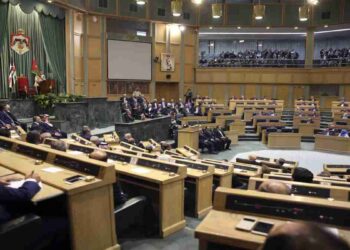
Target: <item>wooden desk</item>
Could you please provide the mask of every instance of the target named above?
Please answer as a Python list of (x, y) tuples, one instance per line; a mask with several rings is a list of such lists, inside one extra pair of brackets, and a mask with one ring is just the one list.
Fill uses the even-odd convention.
[[(236, 115), (242, 115), (243, 113), (247, 111), (254, 112), (265, 111), (282, 112), (283, 110), (283, 106), (279, 105), (236, 105)], [(247, 117), (247, 119), (251, 119), (251, 117)]]
[[(25, 175), (29, 174), (34, 170), (39, 173), (44, 184), (53, 187), (48, 189), (37, 197), (37, 202), (54, 194), (57, 188), (66, 194), (68, 203), (67, 210), (71, 227), (71, 233), (72, 249), (84, 250), (87, 249), (120, 249), (116, 239), (113, 194), (113, 190), (112, 185), (115, 181), (115, 177), (113, 165), (93, 160), (85, 160), (70, 155), (66, 153), (2, 137), (0, 137), (0, 147), (8, 149), (0, 152), (0, 165), (21, 174)], [(96, 178), (90, 182), (80, 181), (73, 184), (68, 184), (63, 180), (78, 174), (83, 176), (92, 175)], [(59, 168), (60, 172), (52, 173), (45, 171), (48, 167), (54, 167)], [(36, 165), (36, 159), (44, 160), (44, 164)]]
[(239, 105), (268, 105), (274, 103), (277, 105), (285, 106), (284, 105), (284, 100), (247, 100), (235, 99), (231, 99), (229, 103), (229, 109), (232, 110), (236, 109), (236, 106)]
[(180, 118), (180, 120), (182, 125), (186, 124), (191, 125), (198, 123), (198, 124), (211, 122), (211, 119), (207, 116), (188, 116)]
[[(201, 218), (205, 216), (212, 208), (212, 189), (214, 169), (214, 165), (207, 164), (203, 163), (198, 163), (192, 160), (187, 160), (175, 159), (175, 163), (187, 165), (187, 176), (185, 180), (185, 185), (187, 188), (187, 192), (194, 192), (195, 201), (185, 200), (185, 206), (187, 201), (190, 205), (190, 214), (192, 211), (196, 218)], [(194, 204), (194, 206), (190, 204)]]
[(315, 150), (326, 151), (334, 152), (339, 153), (344, 153), (349, 154), (350, 152), (350, 138), (347, 138), (335, 136), (315, 135)]
[(178, 147), (183, 147), (187, 145), (188, 146), (196, 150), (198, 150), (199, 146), (199, 129), (201, 129), (197, 126), (193, 126), (195, 127), (190, 127), (183, 129), (178, 130)]
[(223, 128), (227, 128), (226, 127), (227, 122), (233, 122), (237, 120), (241, 120), (241, 116), (239, 115), (221, 115), (219, 116), (215, 116), (215, 118), (216, 124)]
[(320, 128), (318, 124), (317, 126), (317, 123), (308, 123), (310, 124), (305, 123), (301, 123), (295, 126), (295, 127), (299, 129), (299, 134), (302, 136), (314, 136), (314, 130)]
[(117, 179), (121, 184), (125, 192), (133, 196), (140, 195), (144, 195), (151, 201), (153, 210), (158, 217), (156, 223), (158, 226), (160, 237), (165, 237), (184, 228), (186, 223), (184, 216), (184, 180), (186, 176), (186, 166), (180, 167), (178, 173), (170, 174), (169, 172), (142, 166), (138, 163), (140, 158), (136, 160), (134, 164), (115, 162), (115, 168), (117, 176)]
[[(239, 190), (223, 188), (218, 188), (215, 193), (214, 208), (199, 225), (195, 231), (195, 237), (199, 239), (199, 250), (209, 250), (210, 243), (218, 244), (219, 246), (229, 246), (233, 248), (246, 249), (258, 249), (264, 244), (266, 237), (253, 234), (249, 232), (240, 231), (235, 228), (239, 221), (246, 215), (255, 217), (259, 220), (269, 221), (276, 225), (282, 224), (289, 220), (291, 221), (299, 219), (299, 221), (312, 221), (335, 227), (339, 230), (339, 236), (350, 243), (350, 235), (349, 226), (345, 227), (341, 217), (350, 211), (350, 206), (348, 202), (336, 201), (331, 201), (315, 198), (295, 196), (289, 196), (274, 194), (270, 194), (254, 191)], [(292, 204), (293, 208), (301, 208), (305, 206), (310, 206), (310, 210), (315, 212), (315, 217), (304, 218), (308, 215), (300, 211), (301, 218), (296, 216), (291, 214), (278, 211), (279, 207), (290, 206), (286, 204)], [(276, 204), (276, 209), (273, 207), (269, 208), (271, 216), (256, 208), (259, 203), (264, 204), (264, 200)], [(328, 210), (324, 216), (336, 217), (337, 222), (329, 225), (327, 219), (321, 219), (316, 215), (317, 211)], [(240, 202), (236, 203), (236, 208), (232, 210), (231, 205), (236, 200), (242, 199), (242, 203), (251, 205), (249, 206), (241, 206)], [(341, 214), (336, 214), (336, 211), (341, 210)]]
[(268, 136), (268, 145), (266, 145), (270, 148), (275, 148), (294, 149), (300, 149), (301, 147), (301, 135), (298, 133), (269, 133)]
[(237, 145), (238, 143), (239, 138), (239, 134), (238, 131), (232, 130), (228, 130), (230, 131), (224, 131), (225, 135), (231, 140), (231, 145)]
[(270, 122), (272, 120), (276, 120), (280, 121), (281, 119), (281, 115), (276, 115), (272, 116), (268, 115), (257, 115), (252, 117), (253, 121), (253, 126), (256, 127), (257, 125), (257, 120), (265, 120), (266, 122)]
[(244, 135), (245, 133), (245, 131), (246, 123), (242, 121), (234, 121), (236, 122), (231, 123), (229, 127), (229, 130), (231, 131), (235, 131), (239, 134), (237, 135)]
[(232, 187), (233, 165), (229, 163), (208, 159), (205, 159), (201, 160), (197, 160), (203, 163), (210, 164), (215, 166), (214, 174), (214, 178), (213, 182), (215, 186), (228, 187)]
[(348, 172), (350, 168), (350, 165), (348, 164), (324, 164), (323, 167), (324, 171), (327, 171), (331, 173), (331, 175), (346, 175)]
[(15, 172), (4, 167), (0, 166), (0, 177), (10, 175), (15, 173)]

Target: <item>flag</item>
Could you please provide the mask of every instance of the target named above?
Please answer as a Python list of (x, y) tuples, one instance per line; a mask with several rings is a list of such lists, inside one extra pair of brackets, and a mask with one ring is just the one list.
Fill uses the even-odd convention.
[(10, 89), (11, 89), (15, 86), (17, 79), (17, 77), (16, 68), (14, 64), (10, 64), (10, 71), (8, 79), (8, 84)]
[(40, 71), (37, 63), (35, 59), (33, 59), (32, 62), (32, 73), (36, 75), (40, 75)]

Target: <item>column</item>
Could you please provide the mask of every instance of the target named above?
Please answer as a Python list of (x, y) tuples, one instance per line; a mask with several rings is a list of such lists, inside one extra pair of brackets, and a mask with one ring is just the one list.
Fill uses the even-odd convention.
[(305, 66), (308, 67), (312, 67), (313, 63), (314, 51), (314, 28), (308, 28), (307, 31), (306, 38), (305, 55)]
[(155, 23), (150, 23), (150, 35), (152, 39), (152, 75), (150, 85), (150, 98), (153, 100), (155, 98), (156, 94), (155, 90), (156, 86), (155, 80), (156, 76), (156, 72), (157, 62), (156, 64), (153, 60), (155, 57), (155, 46), (156, 48), (155, 33), (156, 35), (155, 30), (156, 28)]
[(187, 31), (181, 31), (180, 51), (180, 79), (178, 87), (179, 89), (179, 97), (183, 97), (184, 93), (184, 89), (185, 73), (185, 32)]

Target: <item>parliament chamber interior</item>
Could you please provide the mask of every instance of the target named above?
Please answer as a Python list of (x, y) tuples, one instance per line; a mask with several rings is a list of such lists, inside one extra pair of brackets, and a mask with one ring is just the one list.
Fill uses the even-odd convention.
[(1, 0), (0, 8), (0, 250), (218, 250), (350, 250), (350, 0)]

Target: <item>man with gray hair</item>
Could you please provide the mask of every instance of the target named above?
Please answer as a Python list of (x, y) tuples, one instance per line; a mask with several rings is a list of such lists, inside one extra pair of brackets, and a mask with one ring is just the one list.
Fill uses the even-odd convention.
[(67, 144), (63, 141), (59, 140), (54, 140), (56, 141), (51, 142), (51, 148), (57, 150), (64, 152), (66, 152), (67, 148)]

